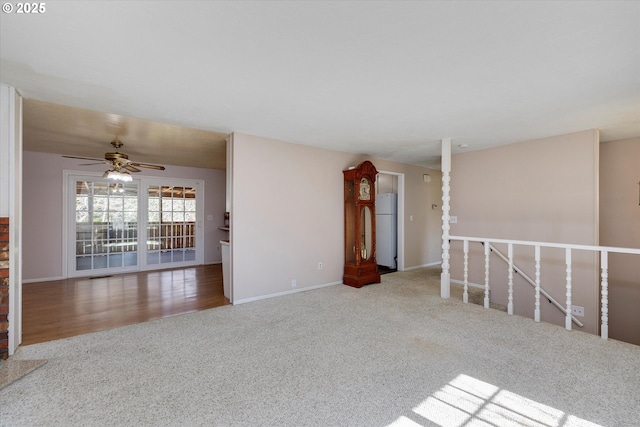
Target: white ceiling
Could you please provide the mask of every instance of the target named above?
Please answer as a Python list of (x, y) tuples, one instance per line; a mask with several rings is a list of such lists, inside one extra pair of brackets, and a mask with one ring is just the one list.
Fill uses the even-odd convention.
[[(640, 136), (640, 1), (563, 1), (547, 2), (437, 1), (411, 2), (319, 1), (207, 2), (201, 1), (49, 2), (41, 15), (0, 14), (0, 81), (18, 88), (25, 98), (224, 134), (234, 131), (409, 163), (437, 166), (441, 138), (452, 137), (455, 151), (463, 144), (476, 149), (599, 127), (603, 141)], [(28, 117), (25, 111), (25, 147), (29, 144), (26, 131)], [(175, 144), (185, 143), (175, 136)]]

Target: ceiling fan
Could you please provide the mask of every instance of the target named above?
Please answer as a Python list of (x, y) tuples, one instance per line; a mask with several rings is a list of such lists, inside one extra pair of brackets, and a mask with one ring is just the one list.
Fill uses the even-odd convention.
[(132, 181), (133, 178), (131, 177), (130, 172), (140, 172), (140, 168), (146, 168), (160, 170), (165, 170), (164, 166), (134, 162), (129, 159), (127, 154), (117, 152), (124, 144), (117, 138), (110, 143), (115, 148), (115, 152), (109, 152), (105, 153), (104, 159), (63, 155), (63, 157), (67, 158), (87, 160), (95, 161), (96, 163), (81, 164), (83, 166), (101, 164), (107, 164), (111, 167), (104, 173), (103, 178), (124, 181)]

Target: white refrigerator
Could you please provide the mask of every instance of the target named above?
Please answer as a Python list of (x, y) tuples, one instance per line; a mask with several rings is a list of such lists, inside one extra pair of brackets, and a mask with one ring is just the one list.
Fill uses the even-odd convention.
[(376, 254), (377, 264), (392, 269), (397, 269), (396, 259), (397, 255), (397, 194), (393, 193), (385, 193), (376, 195)]

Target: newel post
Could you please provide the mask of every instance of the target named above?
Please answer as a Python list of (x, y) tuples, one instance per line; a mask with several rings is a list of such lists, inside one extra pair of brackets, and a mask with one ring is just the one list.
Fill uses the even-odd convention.
[(449, 254), (450, 246), (449, 238), (450, 224), (450, 182), (451, 160), (451, 139), (442, 139), (442, 158), (441, 162), (442, 172), (442, 259), (441, 288), (441, 298), (450, 298), (450, 252)]

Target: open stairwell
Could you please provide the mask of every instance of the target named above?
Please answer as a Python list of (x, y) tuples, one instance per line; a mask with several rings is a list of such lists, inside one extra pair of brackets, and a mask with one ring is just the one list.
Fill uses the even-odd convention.
[[(507, 290), (507, 303), (506, 310), (509, 315), (514, 315), (514, 275), (521, 276), (534, 290), (533, 302), (518, 299), (518, 303), (532, 304), (534, 321), (541, 322), (541, 300), (546, 300), (563, 315), (565, 328), (570, 331), (574, 324), (587, 332), (597, 333), (604, 339), (609, 339), (609, 254), (614, 253), (640, 256), (640, 249), (513, 240), (475, 237), (449, 236), (447, 227), (443, 226), (443, 258), (441, 278), (441, 297), (450, 298), (451, 283), (463, 286), (462, 298), (464, 302), (477, 302), (481, 298), (484, 308), (498, 308), (491, 303), (490, 262), (491, 254), (495, 254), (498, 259), (507, 264), (506, 277), (502, 277), (501, 285), (506, 282)], [(483, 245), (484, 259), (484, 285), (469, 282), (469, 243), (479, 243)], [(561, 274), (564, 278), (564, 301), (558, 301), (542, 288), (542, 279), (543, 261), (555, 269), (554, 285), (557, 294), (558, 267), (563, 266)], [(451, 279), (450, 268), (450, 256), (451, 242), (462, 242), (463, 280)], [(584, 300), (591, 298), (590, 306), (595, 312), (590, 319), (585, 317), (585, 325), (573, 315), (573, 303), (574, 293)], [(527, 259), (533, 262), (535, 273), (532, 278), (514, 263), (514, 249), (517, 245), (520, 256), (530, 257), (533, 248), (533, 257)], [(597, 274), (597, 280), (581, 278), (579, 272), (592, 271)], [(508, 250), (506, 255), (496, 248), (495, 244), (506, 245)], [(540, 255), (544, 248), (545, 254), (555, 251), (552, 257)], [(575, 288), (573, 283), (574, 275), (580, 279)], [(575, 274), (573, 257), (577, 258)], [(573, 255), (579, 251), (579, 256)], [(589, 323), (588, 328), (584, 326)]]
[[(544, 288), (540, 287), (540, 293), (552, 304), (560, 311), (566, 316), (568, 311), (548, 293)], [(519, 274), (529, 284), (534, 288), (536, 287), (536, 283), (523, 271), (517, 265), (513, 264), (512, 266), (513, 272)], [(496, 248), (493, 245), (489, 244), (489, 250), (498, 256), (498, 258), (508, 264), (510, 263), (509, 259), (501, 252)], [(572, 320), (577, 326), (582, 327), (584, 326), (582, 322), (577, 319), (576, 317), (571, 314), (569, 314)]]

